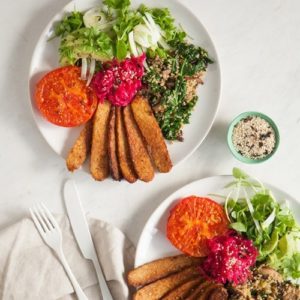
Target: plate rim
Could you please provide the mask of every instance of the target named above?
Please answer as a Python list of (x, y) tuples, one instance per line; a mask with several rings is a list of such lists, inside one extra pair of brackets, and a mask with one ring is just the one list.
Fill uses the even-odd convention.
[[(178, 0), (164, 0), (167, 1), (171, 1), (177, 5), (184, 8), (187, 12), (193, 16), (201, 26), (207, 37), (209, 41), (211, 47), (214, 53), (214, 58), (217, 72), (216, 73), (217, 77), (216, 96), (216, 105), (213, 111), (211, 120), (207, 124), (207, 128), (203, 134), (202, 138), (195, 142), (195, 145), (188, 150), (186, 155), (185, 155), (173, 165), (173, 169), (174, 168), (181, 164), (189, 158), (201, 145), (207, 137), (210, 132), (215, 121), (221, 104), (222, 86), (222, 76), (220, 58), (216, 48), (215, 43), (211, 35), (203, 24), (198, 16), (187, 6), (182, 3)], [(34, 120), (36, 126), (40, 134), (44, 140), (54, 153), (60, 157), (64, 158), (61, 154), (54, 149), (48, 141), (46, 137), (42, 132), (42, 128), (39, 124), (38, 119), (35, 114), (36, 114), (34, 104), (34, 95), (31, 89), (31, 81), (33, 73), (33, 64), (36, 50), (36, 46), (40, 43), (44, 36), (46, 35), (54, 20), (59, 14), (63, 14), (63, 12), (67, 11), (67, 7), (75, 2), (71, 0), (66, 4), (52, 16), (43, 29), (37, 40), (32, 53), (28, 72), (28, 76), (27, 80), (28, 86), (28, 95), (31, 114)], [(78, 171), (82, 171), (86, 173), (81, 167)], [(144, 2), (141, 0), (137, 0), (141, 4)]]
[[(142, 243), (143, 236), (149, 226), (149, 225), (155, 217), (159, 210), (164, 206), (168, 206), (172, 204), (172, 202), (176, 201), (175, 196), (176, 194), (181, 192), (183, 190), (188, 189), (190, 185), (191, 186), (196, 184), (201, 181), (214, 179), (221, 178), (231, 177), (232, 178), (233, 176), (229, 174), (221, 175), (214, 175), (197, 179), (190, 182), (182, 186), (175, 190), (164, 199), (151, 213), (142, 229), (141, 233), (140, 233), (136, 249), (134, 261), (134, 267), (137, 267), (141, 264), (137, 264), (138, 253), (141, 253)], [(291, 200), (296, 203), (300, 206), (300, 200), (299, 200), (291, 195), (290, 194), (279, 187), (272, 185), (265, 181), (262, 181), (264, 185), (265, 185), (273, 189), (276, 189), (284, 194), (285, 194), (288, 199), (284, 199), (290, 202), (292, 202), (287, 200)], [(167, 212), (165, 211), (164, 211), (160, 218)]]

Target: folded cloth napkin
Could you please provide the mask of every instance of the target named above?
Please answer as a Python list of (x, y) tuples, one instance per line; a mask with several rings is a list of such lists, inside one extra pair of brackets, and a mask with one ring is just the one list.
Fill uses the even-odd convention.
[[(63, 300), (76, 299), (73, 288), (62, 266), (52, 250), (43, 242), (31, 219), (24, 219), (14, 225), (0, 232), (0, 299), (5, 300), (37, 300), (58, 299)], [(126, 284), (125, 275), (129, 269), (133, 267), (134, 251), (134, 247), (128, 240), (120, 230), (100, 220), (90, 219), (89, 222), (90, 229), (99, 259), (101, 265), (107, 279), (112, 295), (115, 300), (124, 300), (129, 298), (129, 292)], [(64, 215), (56, 218), (63, 233), (63, 249), (67, 260), (75, 276), (89, 299), (101, 299), (101, 294), (99, 290), (96, 274), (91, 262), (83, 258), (75, 240), (68, 219)]]

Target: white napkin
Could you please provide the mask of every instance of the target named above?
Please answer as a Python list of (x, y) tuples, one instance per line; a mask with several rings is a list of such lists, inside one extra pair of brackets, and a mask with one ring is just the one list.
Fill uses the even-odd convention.
[[(24, 219), (14, 225), (0, 232), (0, 299), (5, 300), (37, 300), (58, 299), (63, 300), (76, 299), (73, 288), (62, 266), (52, 250), (45, 244), (36, 229), (33, 223), (30, 219)], [(129, 294), (125, 278), (126, 273), (133, 267), (134, 248), (121, 231), (111, 225), (99, 220), (91, 219), (89, 221), (90, 229), (100, 262), (106, 277), (109, 282), (110, 289), (115, 300), (123, 300), (128, 299)], [(68, 262), (75, 276), (89, 299), (101, 299), (95, 271), (91, 262), (83, 258), (75, 240), (68, 219), (64, 216), (59, 216), (57, 220), (63, 233), (63, 249)]]

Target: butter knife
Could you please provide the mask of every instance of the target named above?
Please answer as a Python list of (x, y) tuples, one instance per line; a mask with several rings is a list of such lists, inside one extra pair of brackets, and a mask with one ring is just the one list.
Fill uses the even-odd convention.
[(89, 229), (89, 228), (82, 205), (80, 199), (78, 191), (74, 181), (72, 180), (67, 180), (64, 186), (64, 198), (67, 211), (71, 226), (78, 245), (81, 251), (83, 256), (87, 259), (92, 261), (95, 268), (103, 299), (106, 300), (113, 300), (112, 296), (107, 285), (104, 275), (102, 271)]

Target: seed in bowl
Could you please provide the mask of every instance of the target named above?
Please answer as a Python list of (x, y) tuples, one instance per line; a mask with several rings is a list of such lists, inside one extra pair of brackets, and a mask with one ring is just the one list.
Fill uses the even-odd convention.
[(245, 157), (252, 159), (261, 159), (271, 154), (275, 148), (276, 142), (276, 138), (274, 130), (268, 122), (264, 119), (260, 117), (256, 116), (249, 116), (245, 118), (240, 120), (235, 126), (233, 130), (232, 139), (233, 144), (238, 153)]

